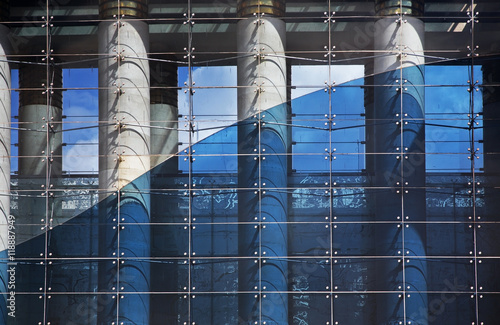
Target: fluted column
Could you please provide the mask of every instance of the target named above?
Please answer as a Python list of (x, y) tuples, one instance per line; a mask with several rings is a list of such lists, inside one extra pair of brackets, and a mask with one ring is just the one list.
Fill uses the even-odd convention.
[(147, 0), (135, 1), (101, 0), (99, 4), (101, 22), (98, 27), (98, 50), (102, 57), (99, 62), (99, 187), (102, 192), (100, 209), (101, 229), (99, 245), (100, 255), (108, 259), (100, 264), (99, 273), (99, 290), (115, 297), (115, 304), (106, 304), (98, 316), (98, 323), (109, 324), (113, 323), (142, 324), (149, 324), (149, 295), (143, 293), (150, 291), (150, 264), (144, 259), (150, 256), (150, 200), (149, 196), (150, 184), (148, 172), (150, 168), (150, 97), (149, 86), (150, 74), (147, 56), (149, 44), (149, 32), (147, 23), (140, 20), (148, 16)]
[[(497, 58), (490, 61), (485, 60), (482, 67), (483, 77), (482, 97), (483, 101), (483, 151), (472, 155), (472, 160), (475, 155), (484, 157), (484, 173), (477, 173), (472, 188), (477, 194), (482, 188), (484, 195), (483, 205), (477, 205), (474, 220), (476, 226), (475, 255), (481, 258), (475, 260), (478, 276), (477, 285), (483, 292), (492, 292), (498, 289), (498, 275), (494, 272), (488, 272), (492, 266), (498, 263), (498, 228), (496, 224), (500, 221), (500, 190), (498, 186), (500, 181), (500, 88), (496, 85), (500, 84), (500, 63)], [(477, 299), (478, 308), (482, 311), (479, 315), (479, 323), (487, 324), (497, 322), (496, 302), (492, 299), (483, 299)], [(480, 114), (475, 114), (470, 117), (472, 125), (477, 128), (471, 131), (476, 133), (476, 142), (478, 130), (482, 127), (475, 125), (480, 118)], [(476, 149), (477, 142), (471, 145), (472, 150)], [(475, 159), (476, 165), (481, 159)]]
[[(500, 146), (498, 140), (500, 137), (500, 89), (496, 86), (488, 86), (483, 87), (483, 119), (484, 129), (483, 133), (484, 143), (484, 171), (489, 175), (493, 176), (494, 179), (500, 175)], [(500, 64), (497, 60), (492, 62), (487, 62), (482, 66), (484, 84), (497, 84), (500, 80)]]
[(151, 61), (151, 129), (151, 167), (154, 168), (160, 165), (154, 173), (157, 174), (173, 174), (177, 173), (178, 168), (177, 166), (178, 162), (175, 156), (178, 151), (178, 103), (177, 84), (178, 80), (177, 73), (177, 64), (168, 62), (156, 61)]
[(242, 19), (237, 23), (238, 73), (238, 155), (238, 185), (240, 189), (238, 195), (239, 233), (239, 253), (243, 258), (239, 263), (239, 306), (238, 315), (241, 324), (288, 324), (288, 300), (287, 296), (288, 268), (286, 259), (288, 242), (286, 221), (287, 217), (287, 152), (289, 139), (287, 133), (287, 68), (285, 56), (285, 22), (280, 18), (284, 15), (285, 5), (283, 0), (265, 1), (244, 0), (238, 2), (238, 14)]
[(377, 228), (376, 241), (377, 255), (386, 257), (379, 262), (377, 277), (377, 289), (385, 291), (399, 291), (399, 293), (380, 294), (377, 300), (377, 324), (426, 324), (426, 318), (427, 302), (426, 267), (425, 258), (411, 258), (415, 256), (425, 257), (425, 224), (412, 223), (426, 220), (425, 182), (425, 144), (424, 111), (424, 23), (419, 17), (423, 12), (423, 0), (404, 1), (376, 0), (376, 12), (381, 18), (376, 22), (374, 44), (376, 52), (374, 63), (374, 104), (373, 149), (375, 153), (373, 159), (374, 183), (376, 187), (375, 206), (376, 221), (388, 222)]
[[(156, 223), (166, 223), (171, 222), (173, 216), (179, 213), (179, 207), (166, 195), (164, 190), (173, 182), (178, 172), (178, 158), (176, 154), (178, 150), (178, 125), (177, 64), (158, 56), (157, 61), (150, 60), (151, 80), (151, 175), (151, 186), (152, 190), (151, 201), (151, 222)], [(164, 283), (167, 277), (169, 284), (161, 287), (178, 287), (179, 267), (177, 262), (168, 268), (171, 272), (166, 276), (164, 263), (156, 263), (151, 266), (151, 283)], [(151, 303), (150, 318), (151, 325), (166, 321), (162, 318), (166, 310), (173, 315), (177, 312), (174, 306), (166, 307), (164, 303)], [(165, 235), (165, 227), (152, 227), (151, 232), (152, 238), (163, 239), (161, 246), (168, 246), (169, 251), (176, 251), (176, 235)]]
[[(60, 177), (62, 170), (62, 79), (62, 69), (57, 66), (33, 63), (35, 64), (22, 64), (19, 69), (19, 80), (21, 91), (19, 97), (19, 121), (22, 129), (19, 133), (19, 153), (20, 157), (18, 165), (20, 176), (45, 177), (47, 172), (49, 177)], [(47, 161), (43, 160), (44, 155), (52, 158)]]
[(31, 227), (23, 227), (28, 231), (19, 233), (21, 240), (29, 239), (44, 231), (38, 226), (49, 215), (56, 217), (61, 215), (61, 203), (51, 197), (47, 198), (41, 195), (46, 186), (56, 185), (55, 181), (61, 177), (62, 173), (62, 117), (63, 113), (62, 102), (63, 98), (62, 85), (63, 81), (62, 70), (59, 66), (42, 64), (42, 62), (32, 62), (28, 64), (22, 63), (19, 68), (19, 82), (21, 90), (19, 97), (19, 155), (18, 162), (19, 184), (22, 194), (19, 198), (19, 222), (32, 225)]

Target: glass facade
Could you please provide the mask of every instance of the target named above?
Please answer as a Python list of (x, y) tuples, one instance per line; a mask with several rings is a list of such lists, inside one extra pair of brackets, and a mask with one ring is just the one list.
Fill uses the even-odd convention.
[(76, 0), (18, 1), (0, 0), (0, 220), (0, 292), (0, 324), (124, 324), (359, 325), (499, 324), (500, 314), (500, 243), (500, 202), (500, 2), (492, 0), (363, 0), (357, 1), (237, 0)]

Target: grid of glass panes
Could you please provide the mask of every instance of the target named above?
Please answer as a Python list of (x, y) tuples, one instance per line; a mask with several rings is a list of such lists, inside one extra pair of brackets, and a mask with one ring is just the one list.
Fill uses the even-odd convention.
[[(236, 1), (149, 1), (146, 17), (99, 17), (99, 1), (57, 1), (10, 3), (10, 14), (3, 18), (3, 56), (10, 66), (11, 121), (1, 121), (10, 130), (11, 144), (0, 164), (5, 176), (10, 163), (10, 197), (2, 211), (15, 217), (16, 318), (19, 324), (239, 324), (380, 324), (391, 321), (407, 324), (453, 323), (490, 324), (497, 320), (500, 296), (497, 204), (500, 126), (498, 84), (500, 78), (498, 21), (499, 6), (495, 1), (480, 0), (426, 1), (423, 16), (375, 14), (375, 1), (286, 1), (286, 16), (278, 18), (258, 15), (239, 18)], [(276, 19), (287, 24), (283, 50), (270, 53), (265, 34)], [(103, 169), (115, 165), (116, 180), (130, 169), (145, 171), (127, 185), (103, 184)], [(135, 142), (127, 142), (131, 133), (139, 134), (148, 145), (148, 166), (133, 165)], [(148, 33), (139, 36), (148, 53), (142, 53), (128, 37), (136, 21), (146, 24)], [(286, 58), (285, 79), (271, 79), (261, 62), (275, 63)], [(241, 51), (238, 42), (246, 22), (258, 36), (250, 50)], [(102, 52), (102, 23), (119, 35), (116, 47)], [(148, 67), (143, 72), (149, 87), (136, 84), (126, 70), (130, 63)], [(239, 76), (246, 58), (255, 58), (254, 84)], [(280, 88), (286, 89), (284, 105), (266, 106), (267, 95)], [(140, 100), (150, 111), (150, 119), (133, 116), (138, 93), (150, 93)], [(253, 103), (240, 99), (244, 93), (256, 92)], [(3, 94), (4, 109), (8, 112), (8, 94)], [(113, 113), (103, 118), (104, 106)], [(104, 75), (103, 62), (111, 73)], [(272, 140), (277, 133), (283, 143)]]

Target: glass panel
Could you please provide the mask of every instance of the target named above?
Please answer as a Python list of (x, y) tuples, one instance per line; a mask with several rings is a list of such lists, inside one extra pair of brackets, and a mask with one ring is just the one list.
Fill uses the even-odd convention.
[(16, 321), (22, 323), (38, 323), (44, 319), (44, 315), (46, 311), (44, 305), (44, 300), (48, 296), (38, 293), (31, 294), (21, 293), (16, 294), (16, 307), (20, 305), (30, 306), (30, 313), (15, 313)]
[(150, 320), (153, 323), (158, 323), (165, 322), (175, 324), (181, 322), (183, 323), (189, 319), (189, 300), (188, 295), (184, 294), (150, 294), (150, 307), (152, 312)]
[(291, 286), (291, 290), (299, 292), (318, 291), (330, 291), (331, 275), (331, 261), (327, 258), (322, 259), (314, 258), (294, 258), (289, 260), (288, 266), (289, 274), (289, 285)]
[(248, 232), (254, 227), (251, 225), (239, 226), (235, 223), (232, 224), (211, 224), (209, 225), (203, 224), (192, 226), (193, 249), (193, 254), (198, 257), (215, 256), (238, 256), (238, 228), (248, 228)]
[(494, 307), (499, 305), (498, 304), (500, 300), (500, 296), (497, 293), (493, 294), (486, 294), (480, 295), (480, 301), (478, 305), (479, 313), (479, 319), (485, 323), (488, 322), (493, 322), (497, 320), (499, 316), (498, 310)]
[[(474, 273), (474, 265), (470, 259), (451, 258), (447, 259), (441, 259), (435, 258), (427, 260), (426, 266), (429, 277), (427, 281), (427, 291), (442, 291), (465, 292), (471, 290), (470, 288), (474, 285), (474, 281), (473, 277)], [(410, 259), (409, 265), (418, 265), (419, 260)], [(419, 265), (423, 265), (424, 261)]]
[[(147, 228), (145, 224), (145, 229), (150, 228), (151, 232), (155, 239), (151, 243), (151, 256), (158, 257), (186, 257), (189, 253), (189, 226), (185, 224), (186, 225), (154, 225)], [(133, 230), (139, 230), (141, 226), (128, 225)]]
[(444, 290), (440, 293), (429, 293), (427, 297), (429, 305), (427, 313), (423, 312), (418, 313), (416, 319), (428, 320), (430, 322), (463, 322), (461, 321), (472, 322), (475, 317), (475, 306), (474, 301), (469, 294), (464, 294), (456, 292), (453, 292), (453, 286), (443, 287)]
[(107, 295), (101, 294), (97, 295), (93, 294), (54, 294), (47, 300), (48, 304), (48, 320), (52, 323), (89, 323), (96, 322), (98, 318), (98, 312), (111, 305), (114, 305), (115, 301), (112, 297), (112, 295)]
[[(0, 242), (8, 243), (0, 267), (0, 290), (9, 298), (10, 262), (16, 263), (16, 317), (18, 324), (121, 324), (234, 324), (238, 323), (315, 324), (497, 324), (499, 299), (498, 198), (500, 158), (498, 31), (499, 3), (487, 0), (407, 1), (266, 1), (254, 7), (252, 1), (126, 1), (110, 0), (79, 2), (59, 0), (50, 2), (0, 1), (0, 122), (0, 215), (8, 226), (0, 227)], [(8, 301), (0, 302), (0, 314), (9, 316)]]
[(210, 259), (204, 260), (196, 259), (196, 263), (192, 267), (192, 284), (193, 288), (192, 291), (197, 293), (212, 292), (234, 292), (238, 291), (238, 259), (234, 258), (235, 259)]
[[(316, 223), (311, 223), (307, 224), (288, 224), (288, 236), (292, 239), (289, 243), (289, 254), (316, 257), (324, 256), (326, 257), (330, 255), (330, 228), (328, 224), (322, 223), (314, 224)], [(263, 237), (270, 236), (275, 236), (272, 231), (268, 232), (263, 232)]]
[(478, 266), (478, 288), (480, 292), (498, 293), (500, 287), (500, 283), (498, 279), (494, 276), (495, 272), (498, 272), (500, 265), (500, 260), (497, 258), (493, 258), (489, 259), (485, 258), (481, 258), (477, 260)]
[[(243, 294), (236, 295), (232, 294), (194, 294), (191, 302), (193, 322), (200, 323), (207, 322), (211, 324), (238, 323), (238, 318), (237, 309), (239, 296)], [(207, 306), (211, 307), (207, 310)]]

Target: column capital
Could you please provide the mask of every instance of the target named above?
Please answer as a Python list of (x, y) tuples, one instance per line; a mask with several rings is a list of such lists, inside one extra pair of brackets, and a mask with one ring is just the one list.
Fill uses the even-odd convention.
[(272, 16), (277, 17), (281, 17), (285, 16), (285, 0), (239, 0), (237, 9), (238, 17), (248, 17), (258, 13)]
[(99, 19), (111, 19), (115, 17), (120, 17), (144, 19), (148, 17), (148, 0), (99, 0)]
[(422, 16), (424, 12), (424, 0), (375, 0), (375, 10), (377, 15), (382, 16), (386, 16), (397, 15), (402, 14), (412, 16)]

